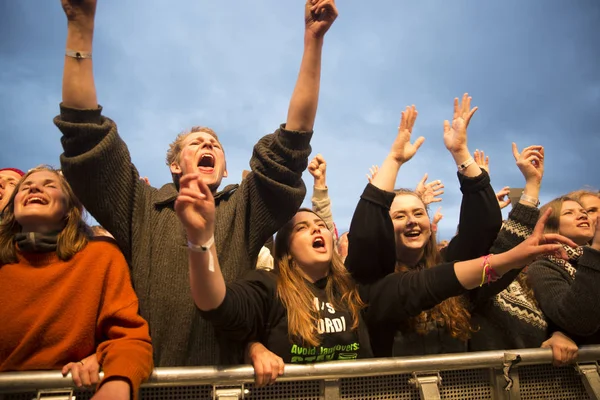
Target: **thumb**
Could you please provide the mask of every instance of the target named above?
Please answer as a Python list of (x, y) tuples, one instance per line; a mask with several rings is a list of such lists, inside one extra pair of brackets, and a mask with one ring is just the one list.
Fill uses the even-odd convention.
[(420, 182), (420, 184), (425, 185), (426, 182), (428, 178), (428, 173), (425, 173), (423, 177)]
[(421, 147), (425, 140), (426, 139), (422, 136), (417, 139), (416, 140), (414, 144), (415, 148), (415, 151), (418, 151), (420, 147)]

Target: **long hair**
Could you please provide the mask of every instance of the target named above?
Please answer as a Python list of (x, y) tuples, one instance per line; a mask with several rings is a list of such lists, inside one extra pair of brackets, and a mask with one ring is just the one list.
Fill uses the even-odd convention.
[(574, 201), (580, 204), (580, 202), (571, 197), (566, 195), (554, 199), (542, 206), (539, 213), (540, 216), (544, 215), (549, 207), (552, 211), (545, 224), (544, 233), (559, 233), (560, 219), (561, 214), (562, 210), (562, 206), (565, 201)]
[[(293, 219), (285, 224), (278, 232), (275, 240), (274, 257), (275, 273), (277, 273), (277, 293), (287, 311), (288, 323), (288, 334), (290, 338), (299, 338), (305, 343), (316, 347), (321, 343), (317, 328), (319, 316), (314, 304), (314, 295), (309, 286), (303, 272), (297, 265), (290, 252), (291, 237), (293, 230)], [(360, 311), (365, 306), (360, 297), (356, 286), (338, 254), (332, 248), (332, 260), (325, 290), (328, 303), (332, 304), (333, 308), (349, 312), (354, 320), (351, 329), (358, 329)], [(303, 208), (298, 211), (306, 211), (316, 215), (312, 210)]]
[[(427, 322), (434, 322), (445, 327), (449, 334), (454, 338), (464, 341), (468, 340), (474, 330), (470, 322), (471, 316), (466, 298), (463, 296), (457, 296), (446, 299), (429, 310), (409, 319), (406, 329), (414, 331), (420, 335), (424, 335), (428, 333)], [(432, 230), (429, 239), (425, 245), (423, 255), (417, 264), (415, 268), (430, 268), (440, 264), (444, 261), (438, 247), (435, 233)], [(409, 189), (399, 189), (395, 190), (396, 196), (405, 195), (410, 195), (416, 197), (422, 202), (421, 196)], [(396, 272), (407, 271), (412, 269), (398, 261), (396, 268)], [(429, 209), (423, 202), (423, 205), (429, 219)]]
[(90, 236), (88, 227), (83, 218), (83, 206), (77, 198), (66, 180), (58, 170), (48, 166), (39, 166), (27, 172), (21, 179), (17, 185), (5, 209), (0, 226), (0, 264), (18, 263), (17, 250), (14, 241), (15, 234), (21, 231), (21, 227), (17, 221), (14, 212), (14, 206), (15, 198), (25, 180), (31, 175), (37, 172), (46, 171), (52, 172), (57, 178), (62, 190), (65, 195), (67, 204), (66, 205), (67, 212), (64, 218), (65, 225), (58, 235), (56, 252), (59, 259), (65, 261), (70, 259), (87, 245)]

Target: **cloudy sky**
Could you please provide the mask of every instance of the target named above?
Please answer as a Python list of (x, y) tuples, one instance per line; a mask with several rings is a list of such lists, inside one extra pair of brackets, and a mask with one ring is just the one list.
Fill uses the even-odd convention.
[[(327, 35), (324, 49), (321, 97), (313, 141), (313, 154), (322, 153), (328, 162), (328, 181), (335, 220), (340, 230), (347, 229), (359, 196), (364, 187), (369, 166), (381, 163), (394, 139), (401, 109), (414, 102), (420, 112), (413, 136), (425, 135), (426, 142), (415, 158), (400, 171), (398, 186), (413, 187), (425, 172), (446, 184), (440, 228), (442, 238), (450, 238), (456, 226), (460, 200), (454, 162), (442, 143), (442, 120), (452, 118), (452, 99), (468, 91), (479, 108), (469, 129), (469, 149), (484, 149), (491, 157), (492, 186), (497, 190), (506, 185), (522, 188), (524, 182), (511, 155), (511, 141), (522, 147), (536, 143), (546, 146), (546, 172), (543, 184), (542, 201), (588, 184), (598, 190), (600, 159), (600, 3), (596, 0), (413, 1), (395, 0), (338, 0), (340, 16)], [(193, 125), (207, 125), (217, 130), (226, 150), (230, 176), (224, 183), (238, 182), (247, 166), (254, 143), (285, 120), (288, 103), (298, 71), (303, 41), (303, 0), (205, 1), (99, 0), (93, 60), (99, 99), (106, 115), (115, 120), (141, 174), (157, 187), (171, 179), (163, 157), (176, 133)], [(52, 123), (61, 98), (61, 82), (66, 26), (59, 0), (0, 1), (0, 71), (1, 165), (27, 169), (41, 163), (58, 164), (61, 136)], [(307, 172), (304, 177), (311, 195), (312, 178)]]

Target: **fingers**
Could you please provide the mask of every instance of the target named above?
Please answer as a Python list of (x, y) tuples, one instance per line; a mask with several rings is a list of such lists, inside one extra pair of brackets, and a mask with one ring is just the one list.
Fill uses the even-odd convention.
[(198, 171), (198, 173), (187, 173), (183, 175), (180, 179), (179, 184), (180, 184), (180, 188), (189, 188), (193, 190), (198, 190), (197, 181), (201, 179), (201, 175)]
[(253, 363), (253, 365), (255, 373), (255, 384), (257, 387), (261, 387), (265, 385), (266, 383), (264, 375), (264, 367), (261, 361), (260, 360), (257, 362)]
[(518, 161), (519, 159), (520, 154), (519, 154), (517, 146), (515, 142), (512, 142), (512, 149), (513, 155), (515, 159), (515, 161)]
[(448, 120), (445, 120), (443, 126), (444, 124), (444, 132), (445, 134), (450, 131), (450, 124)]
[(315, 160), (316, 160), (318, 165), (322, 165), (327, 163), (326, 162), (324, 158), (321, 154), (317, 154), (316, 158), (315, 156)]
[(540, 216), (537, 223), (536, 224), (532, 233), (532, 237), (533, 235), (537, 235), (541, 238), (544, 232), (544, 228), (547, 221), (552, 212), (553, 211), (549, 208), (541, 215)]
[(413, 147), (414, 145), (415, 149), (415, 152), (417, 152), (424, 142), (425, 140), (426, 139), (422, 136), (415, 140)]
[(66, 376), (69, 372), (71, 373), (71, 377), (74, 383), (77, 387), (81, 387), (83, 386), (83, 382), (80, 375), (80, 370), (82, 366), (80, 363), (76, 363), (72, 362), (64, 366), (61, 372), (62, 372), (63, 376)]
[(459, 102), (458, 98), (455, 98), (454, 101), (454, 108), (453, 119), (456, 119), (459, 115)]
[(578, 245), (570, 239), (564, 236), (563, 235), (550, 233), (551, 234), (545, 234), (544, 236), (546, 243), (564, 244), (574, 248), (578, 247)]

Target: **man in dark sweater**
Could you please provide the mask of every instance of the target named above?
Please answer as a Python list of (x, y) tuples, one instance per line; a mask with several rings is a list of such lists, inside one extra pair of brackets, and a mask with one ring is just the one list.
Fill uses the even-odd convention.
[(273, 133), (264, 137), (256, 144), (250, 163), (252, 171), (240, 185), (230, 185), (217, 192), (221, 180), (226, 174), (224, 154), (216, 135), (209, 129), (201, 128), (175, 142), (167, 155), (174, 182), (157, 189), (140, 180), (126, 145), (119, 135), (115, 123), (101, 114), (102, 109), (97, 102), (91, 59), (96, 0), (61, 0), (68, 22), (67, 41), (63, 80), (63, 100), (60, 114), (54, 121), (63, 134), (61, 162), (63, 172), (77, 195), (95, 219), (114, 236), (130, 265), (134, 285), (140, 301), (140, 313), (149, 323), (154, 349), (155, 366), (209, 365), (240, 361), (241, 350), (217, 338), (211, 326), (201, 318), (189, 291), (187, 238), (173, 208), (178, 192), (178, 178), (186, 169), (178, 162), (183, 154), (193, 154), (205, 181), (213, 191), (217, 208), (216, 215), (215, 244), (225, 279), (231, 280), (254, 267), (259, 252), (266, 240), (294, 215), (304, 198), (306, 191), (301, 175), (307, 166), (313, 126), (317, 108), (323, 38), (336, 17), (323, 11), (322, 3), (334, 0), (319, 0), (314, 6), (309, 1), (305, 7), (305, 29), (304, 52), (298, 78), (290, 104), (286, 123)]

